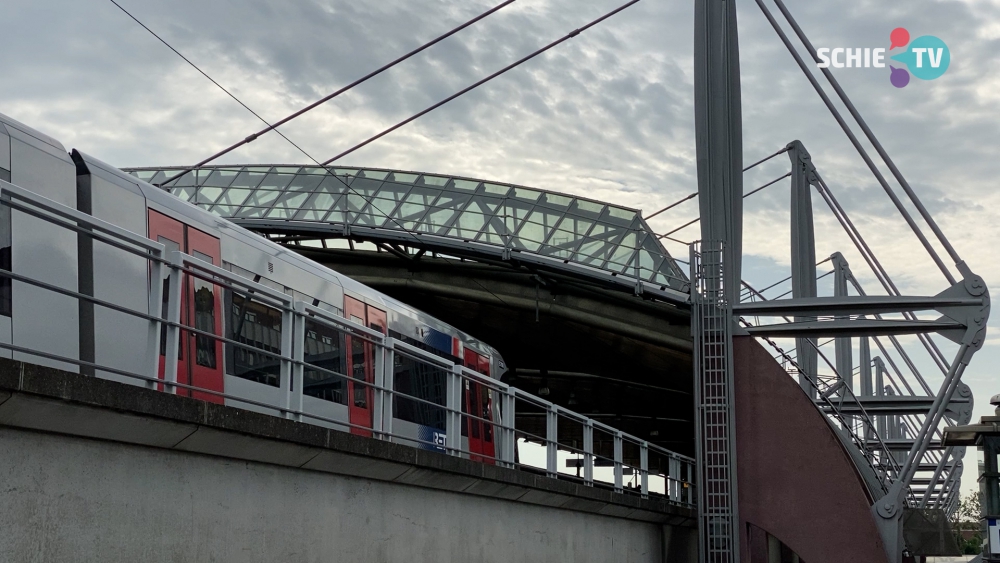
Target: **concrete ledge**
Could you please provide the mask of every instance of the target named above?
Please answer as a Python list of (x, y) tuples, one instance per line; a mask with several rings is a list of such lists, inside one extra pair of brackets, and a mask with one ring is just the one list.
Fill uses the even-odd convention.
[(695, 526), (695, 512), (662, 499), (647, 499), (482, 463), (235, 408), (172, 395), (144, 388), (0, 358), (0, 425), (219, 456), (461, 493), (641, 521), (688, 527)]

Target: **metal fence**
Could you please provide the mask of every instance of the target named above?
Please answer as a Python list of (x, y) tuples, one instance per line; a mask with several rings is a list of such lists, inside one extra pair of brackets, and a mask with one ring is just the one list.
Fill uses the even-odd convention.
[[(82, 372), (113, 374), (166, 393), (188, 395), (264, 412), (296, 421), (370, 435), (374, 438), (430, 449), (487, 463), (534, 472), (644, 497), (657, 496), (679, 505), (694, 507), (694, 459), (675, 453), (520, 390), (442, 357), (185, 253), (166, 250), (163, 245), (0, 180), (0, 205), (41, 219), (146, 260), (152, 282), (148, 284), (148, 310), (137, 310), (19, 274), (15, 263), (10, 271), (0, 270), (0, 278), (8, 278), (147, 322), (146, 347), (134, 353), (143, 355), (146, 373), (138, 373), (0, 341), (0, 348), (79, 366)], [(280, 342), (275, 346), (260, 347), (181, 322), (183, 278), (197, 280), (280, 312)], [(275, 380), (262, 395), (210, 389), (178, 380), (180, 344), (186, 334), (263, 357)], [(355, 423), (306, 408), (311, 396), (305, 392), (307, 377), (337, 383), (346, 391), (348, 381), (371, 400), (371, 425)], [(317, 332), (371, 345), (375, 382), (325, 366), (321, 355), (307, 350), (306, 332)], [(422, 396), (395, 390), (396, 376), (402, 365), (435, 381), (441, 392)], [(397, 428), (401, 404), (430, 421), (441, 431), (427, 436), (400, 433)], [(468, 429), (475, 424), (494, 446), (493, 452), (473, 451), (462, 443), (463, 428)], [(463, 405), (462, 392), (469, 387), (483, 390), (490, 408), (477, 412)], [(532, 455), (541, 447), (545, 455)]]

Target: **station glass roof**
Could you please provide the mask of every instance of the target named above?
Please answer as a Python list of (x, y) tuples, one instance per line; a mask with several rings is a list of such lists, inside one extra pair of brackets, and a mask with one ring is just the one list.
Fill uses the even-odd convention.
[[(255, 219), (272, 224), (276, 221), (345, 225), (416, 232), (498, 246), (604, 270), (657, 285), (685, 291), (687, 278), (636, 210), (584, 198), (526, 187), (464, 178), (382, 169), (323, 168), (292, 165), (204, 166), (171, 183), (170, 192), (219, 216), (238, 220), (245, 225)], [(146, 182), (159, 184), (183, 169), (178, 167), (125, 169)]]

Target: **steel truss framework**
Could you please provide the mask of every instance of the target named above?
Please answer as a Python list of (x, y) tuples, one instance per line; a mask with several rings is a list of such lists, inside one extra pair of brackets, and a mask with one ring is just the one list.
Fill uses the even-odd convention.
[[(589, 199), (532, 188), (473, 179), (382, 169), (321, 168), (295, 165), (263, 166), (207, 166), (184, 175), (170, 190), (173, 194), (220, 216), (257, 230), (268, 228), (288, 233), (305, 232), (322, 237), (360, 236), (418, 246), (438, 244), (441, 249), (477, 247), (506, 259), (534, 260), (555, 269), (577, 269), (672, 301), (687, 302), (688, 279), (648, 226), (639, 211)], [(126, 169), (146, 182), (157, 183), (183, 169), (183, 167)]]

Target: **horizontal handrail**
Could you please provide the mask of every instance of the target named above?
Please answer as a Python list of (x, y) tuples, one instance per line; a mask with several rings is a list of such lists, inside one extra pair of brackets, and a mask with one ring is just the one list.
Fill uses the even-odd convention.
[[(180, 390), (201, 393), (254, 408), (272, 410), (292, 420), (330, 424), (338, 428), (364, 430), (377, 438), (431, 446), (452, 455), (464, 455), (514, 468), (529, 466), (516, 459), (518, 441), (526, 439), (543, 443), (547, 451), (544, 471), (551, 477), (559, 477), (558, 451), (585, 458), (584, 484), (602, 481), (593, 475), (594, 461), (609, 462), (614, 468), (613, 489), (620, 493), (628, 491), (622, 480), (624, 469), (634, 470), (640, 494), (649, 496), (649, 476), (662, 477), (668, 501), (690, 506), (694, 460), (531, 394), (433, 352), (408, 343), (264, 285), (179, 250), (166, 251), (164, 245), (5, 182), (0, 182), (0, 204), (39, 218), (54, 225), (103, 242), (149, 261), (152, 283), (142, 282), (149, 298), (144, 311), (59, 286), (12, 271), (0, 270), (0, 276), (147, 322), (151, 326), (142, 362), (155, 370), (157, 358), (166, 357), (163, 374), (145, 374), (0, 341), (0, 349), (133, 379), (151, 388), (174, 394)], [(280, 326), (275, 324), (268, 349), (206, 330), (181, 321), (181, 276), (190, 276), (280, 311)], [(246, 350), (271, 360), (260, 365), (262, 374), (277, 384), (258, 382), (278, 391), (279, 397), (264, 400), (178, 381), (178, 355), (182, 334), (210, 339), (215, 346)], [(312, 363), (305, 352), (307, 321), (344, 336), (360, 339), (372, 344), (374, 382)], [(305, 370), (344, 380), (344, 405), (351, 400), (346, 382), (365, 390), (372, 418), (372, 425), (352, 423), (305, 410)], [(411, 401), (442, 415), (446, 444), (393, 431), (396, 414), (394, 398)], [(395, 390), (395, 354), (436, 369), (448, 389), (439, 400)], [(526, 432), (515, 424), (518, 401), (544, 411), (547, 420), (544, 436)], [(493, 455), (462, 446), (462, 427), (473, 422), (492, 437)], [(481, 408), (490, 410), (475, 413), (472, 404), (462, 407), (463, 380), (477, 383), (492, 393)], [(579, 425), (585, 437), (583, 448), (559, 442), (559, 423)], [(608, 434), (614, 443), (613, 458), (594, 451), (593, 433)], [(168, 295), (162, 295), (163, 279), (172, 279)], [(162, 333), (166, 333), (166, 356), (160, 355)], [(674, 484), (689, 491), (687, 500), (681, 498)], [(342, 361), (351, 351), (341, 347), (337, 353)], [(649, 456), (661, 461), (650, 472)], [(166, 315), (161, 315), (161, 298), (166, 307)], [(634, 454), (625, 459), (626, 445)]]

